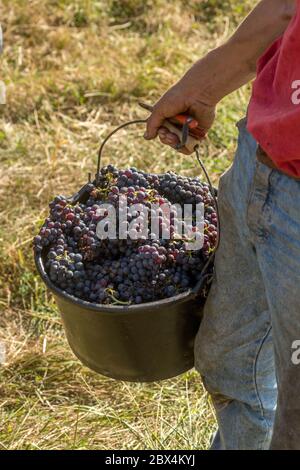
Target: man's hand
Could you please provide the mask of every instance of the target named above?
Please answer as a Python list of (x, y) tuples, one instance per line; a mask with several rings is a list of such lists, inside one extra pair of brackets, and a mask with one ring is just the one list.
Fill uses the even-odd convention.
[[(174, 86), (168, 90), (156, 104), (150, 117), (148, 120), (145, 138), (152, 139), (158, 135), (161, 142), (174, 148), (179, 142), (179, 138), (164, 127), (161, 127), (163, 122), (166, 118), (173, 117), (178, 114), (185, 113), (195, 118), (198, 122), (201, 129), (206, 133), (213, 124), (215, 116), (215, 105), (208, 103), (205, 98), (201, 99), (200, 92), (198, 97), (192, 95), (191, 91), (190, 80), (183, 76), (183, 79)], [(185, 147), (180, 150), (181, 153), (187, 154), (191, 153)], [(194, 80), (199, 79), (198, 73)]]

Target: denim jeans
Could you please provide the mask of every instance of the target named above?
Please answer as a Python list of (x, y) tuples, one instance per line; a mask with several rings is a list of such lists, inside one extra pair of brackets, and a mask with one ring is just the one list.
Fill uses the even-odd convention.
[(195, 364), (214, 403), (219, 428), (212, 445), (212, 449), (260, 450), (269, 449), (300, 449), (300, 356), (297, 352), (300, 348), (300, 182), (262, 164), (256, 160), (257, 144), (246, 128), (246, 119), (239, 123), (239, 139), (237, 152), (233, 165), (221, 178), (219, 189), (219, 204), (221, 228), (221, 240), (219, 249), (216, 255), (214, 279), (210, 293), (206, 303), (203, 320), (196, 339), (195, 348)]

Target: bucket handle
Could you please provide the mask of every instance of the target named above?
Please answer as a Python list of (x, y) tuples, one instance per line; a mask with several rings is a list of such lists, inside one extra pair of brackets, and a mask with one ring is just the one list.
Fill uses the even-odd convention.
[[(197, 296), (202, 288), (204, 280), (208, 276), (206, 272), (209, 267), (213, 261), (216, 252), (219, 247), (220, 241), (220, 220), (218, 203), (215, 190), (212, 185), (210, 178), (206, 169), (200, 157), (199, 149), (199, 145), (196, 145), (194, 149), (198, 165), (203, 172), (206, 178), (212, 196), (214, 201), (214, 205), (216, 210), (217, 216), (217, 238), (216, 245), (214, 249), (208, 258), (200, 274), (200, 278), (196, 285), (192, 290), (192, 295)], [(144, 119), (138, 119), (123, 123), (108, 134), (101, 144), (98, 153), (97, 166), (96, 181), (96, 185), (98, 185), (100, 172), (101, 160), (103, 150), (106, 144), (110, 138), (120, 130), (135, 124), (146, 124), (148, 120)]]

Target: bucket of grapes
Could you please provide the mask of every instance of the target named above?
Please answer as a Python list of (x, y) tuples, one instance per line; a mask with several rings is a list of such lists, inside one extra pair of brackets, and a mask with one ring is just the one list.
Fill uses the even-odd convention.
[(146, 121), (138, 120), (123, 124), (109, 134), (102, 144), (99, 152), (97, 172), (94, 181), (90, 179), (73, 197), (57, 196), (50, 204), (50, 213), (34, 240), (35, 261), (39, 274), (53, 295), (59, 308), (69, 345), (80, 361), (94, 371), (117, 380), (148, 382), (174, 377), (192, 368), (194, 364), (194, 340), (200, 324), (204, 304), (212, 277), (214, 254), (219, 238), (216, 194), (195, 148), (196, 156), (209, 182), (201, 182), (200, 178), (179, 176), (172, 172), (161, 174), (146, 173), (135, 168), (119, 169), (112, 165), (101, 168), (101, 156), (104, 146), (110, 137), (121, 128)]

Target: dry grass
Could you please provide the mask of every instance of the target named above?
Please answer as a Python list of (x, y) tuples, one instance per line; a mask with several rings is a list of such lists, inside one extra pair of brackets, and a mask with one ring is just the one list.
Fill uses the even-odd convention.
[[(3, 369), (1, 376), (1, 393), (3, 397), (0, 416), (1, 420), (0, 446), (4, 449), (108, 449), (146, 449), (198, 448), (207, 445), (208, 433), (212, 425), (213, 415), (198, 377), (195, 373), (189, 373), (183, 377), (160, 384), (145, 385), (120, 383), (97, 375), (82, 367), (69, 351), (66, 342), (56, 319), (42, 320), (45, 324), (42, 335), (37, 339), (28, 330), (28, 324), (23, 319), (33, 314), (21, 312), (19, 316), (8, 314), (10, 319), (6, 334), (6, 339), (9, 346), (9, 366)], [(36, 322), (31, 322), (31, 331), (38, 327)]]
[[(229, 33), (237, 19), (252, 2), (177, 0), (172, 2), (132, 0), (116, 1), (68, 0), (1, 0), (0, 15), (4, 29), (5, 53), (1, 58), (1, 77), (7, 87), (7, 106), (0, 106), (0, 310), (0, 338), (7, 347), (6, 364), (0, 370), (0, 446), (4, 449), (122, 449), (138, 449), (207, 448), (211, 431), (215, 428), (213, 413), (197, 374), (193, 372), (162, 384), (136, 385), (115, 382), (92, 373), (78, 363), (69, 351), (60, 324), (56, 307), (34, 270), (31, 251), (31, 239), (47, 210), (47, 204), (55, 193), (71, 194), (86, 180), (88, 172), (94, 172), (96, 151), (100, 141), (113, 126), (132, 118), (146, 116), (136, 105), (140, 98), (152, 103), (199, 56), (222, 41)], [(182, 157), (162, 148), (156, 143), (144, 143), (140, 132), (131, 130), (114, 141), (106, 151), (105, 160), (122, 166), (133, 165), (155, 171), (171, 169), (184, 174), (194, 174), (199, 171), (193, 159)], [(248, 94), (247, 88), (227, 98), (219, 108), (219, 118), (202, 150), (203, 156), (214, 182), (229, 163), (234, 150), (235, 130), (234, 122), (244, 115)]]

